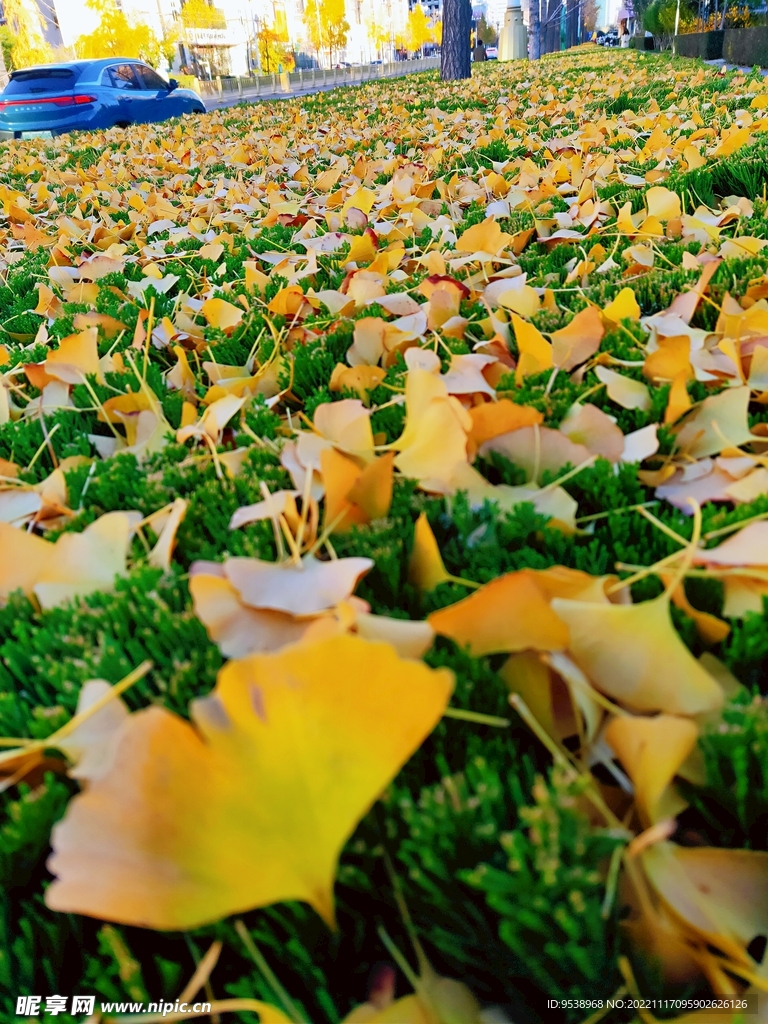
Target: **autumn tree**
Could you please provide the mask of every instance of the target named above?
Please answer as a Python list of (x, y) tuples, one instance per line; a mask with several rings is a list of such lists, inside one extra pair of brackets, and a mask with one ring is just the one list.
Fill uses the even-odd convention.
[(368, 39), (373, 43), (377, 57), (383, 58), (385, 50), (389, 45), (391, 41), (391, 33), (390, 26), (379, 20), (376, 11), (373, 11), (366, 21), (366, 27)]
[(584, 31), (590, 34), (595, 31), (597, 25), (598, 11), (598, 5), (597, 0), (581, 0), (581, 24)]
[(81, 59), (96, 59), (108, 57), (129, 57), (141, 59), (157, 67), (163, 60), (168, 58), (167, 47), (170, 43), (160, 39), (149, 26), (129, 19), (123, 11), (117, 7), (113, 0), (86, 0), (86, 5), (99, 14), (99, 24), (92, 32), (81, 36), (75, 40), (74, 47), (77, 57)]
[(333, 64), (333, 54), (345, 47), (350, 27), (345, 16), (345, 0), (307, 0), (304, 10), (304, 20), (312, 44), (318, 54), (322, 51), (328, 51), (330, 64)]
[(259, 65), (262, 72), (269, 74), (280, 71), (293, 71), (295, 64), (293, 53), (287, 41), (280, 32), (273, 27), (263, 25), (257, 34), (256, 39), (259, 58)]
[(39, 64), (51, 63), (54, 59), (53, 50), (44, 37), (41, 13), (34, 0), (6, 0), (3, 4), (6, 20), (6, 38), (3, 45), (5, 61), (9, 71)]
[(408, 15), (406, 27), (406, 48), (411, 52), (419, 52), (425, 44), (433, 40), (433, 27), (422, 7), (418, 4)]
[(471, 77), (471, 33), (472, 11), (470, 0), (444, 0), (442, 25), (441, 80), (459, 80)]
[(181, 19), (184, 26), (193, 29), (227, 29), (226, 17), (223, 11), (204, 0), (188, 0), (184, 4), (181, 11)]
[(484, 12), (477, 23), (477, 39), (486, 46), (497, 45), (498, 41), (498, 30), (496, 26), (488, 23)]

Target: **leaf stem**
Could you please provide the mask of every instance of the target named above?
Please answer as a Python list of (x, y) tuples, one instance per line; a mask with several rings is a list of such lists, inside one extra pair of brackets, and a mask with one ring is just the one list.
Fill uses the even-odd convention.
[(305, 1020), (272, 970), (261, 952), (255, 944), (242, 919), (238, 919), (235, 923), (234, 927), (243, 944), (267, 983), (272, 989), (274, 994), (282, 1005), (294, 1024), (308, 1024)]
[(508, 727), (511, 723), (509, 719), (452, 707), (448, 706), (444, 711), (443, 716), (454, 719), (480, 724), (497, 727)]

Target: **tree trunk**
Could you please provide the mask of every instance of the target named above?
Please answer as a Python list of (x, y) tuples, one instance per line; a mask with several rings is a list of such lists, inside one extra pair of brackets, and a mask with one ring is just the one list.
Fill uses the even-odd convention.
[(532, 60), (538, 60), (542, 53), (542, 27), (539, 15), (539, 0), (528, 0), (528, 57)]
[(560, 49), (560, 17), (562, 4), (560, 0), (548, 0), (547, 4), (546, 53), (558, 52)]
[(566, 7), (566, 48), (571, 48), (578, 45), (578, 36), (579, 0), (567, 0)]
[(471, 77), (471, 55), (470, 40), (472, 13), (470, 0), (444, 0), (443, 13), (443, 33), (441, 51), (441, 80), (459, 80)]

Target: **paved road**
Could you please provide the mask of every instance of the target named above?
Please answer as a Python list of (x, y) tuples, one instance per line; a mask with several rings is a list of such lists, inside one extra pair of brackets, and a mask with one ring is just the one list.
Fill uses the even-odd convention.
[[(737, 69), (747, 74), (751, 73), (753, 69), (752, 67), (740, 66), (733, 64), (729, 64), (723, 59), (717, 59), (713, 60), (706, 60), (704, 63), (714, 67), (720, 67), (727, 71), (729, 71)], [(768, 69), (759, 69), (759, 72), (763, 77), (768, 76)]]

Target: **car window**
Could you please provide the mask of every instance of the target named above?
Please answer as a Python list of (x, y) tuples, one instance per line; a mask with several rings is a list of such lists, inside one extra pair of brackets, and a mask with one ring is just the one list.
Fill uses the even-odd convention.
[(4, 92), (5, 95), (13, 95), (65, 90), (73, 88), (81, 71), (65, 68), (51, 67), (25, 70), (13, 72)]
[(108, 68), (108, 73), (109, 82), (113, 88), (124, 90), (140, 90), (141, 86), (134, 73), (133, 67), (129, 63)]
[(167, 90), (168, 86), (166, 82), (155, 72), (151, 68), (141, 65), (134, 65), (134, 69), (143, 85), (144, 89), (155, 91), (161, 90)]

